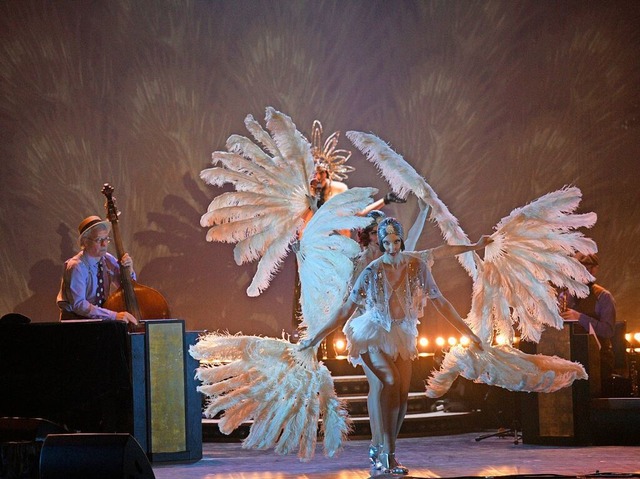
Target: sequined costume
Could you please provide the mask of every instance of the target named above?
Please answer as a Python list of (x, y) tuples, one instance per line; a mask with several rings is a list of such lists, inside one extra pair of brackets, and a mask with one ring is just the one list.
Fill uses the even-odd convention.
[[(407, 257), (407, 274), (403, 282), (398, 288), (394, 289), (387, 279), (381, 259), (374, 260), (365, 268), (356, 281), (350, 295), (351, 300), (358, 305), (362, 314), (357, 314), (348, 320), (343, 329), (348, 344), (349, 360), (353, 365), (362, 364), (360, 355), (367, 351), (382, 351), (395, 359), (398, 355), (405, 359), (414, 359), (417, 355), (417, 326), (427, 300), (442, 296), (431, 274), (432, 256), (430, 249), (419, 253), (404, 253)], [(393, 294), (397, 295), (405, 314), (404, 318), (392, 318), (389, 309)]]

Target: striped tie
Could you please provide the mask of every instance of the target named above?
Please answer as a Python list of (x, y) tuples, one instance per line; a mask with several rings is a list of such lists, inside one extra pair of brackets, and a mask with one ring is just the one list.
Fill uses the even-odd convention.
[(96, 298), (96, 302), (97, 306), (102, 307), (105, 301), (104, 285), (103, 274), (103, 265), (101, 259), (97, 264), (97, 279)]

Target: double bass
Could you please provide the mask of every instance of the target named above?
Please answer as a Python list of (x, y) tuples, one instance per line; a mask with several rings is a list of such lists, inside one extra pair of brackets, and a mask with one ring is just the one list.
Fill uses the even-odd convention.
[[(138, 326), (130, 325), (130, 332), (144, 331), (143, 320), (154, 319), (168, 319), (170, 315), (168, 304), (162, 294), (153, 288), (143, 285), (132, 279), (132, 268), (120, 266), (120, 288), (108, 297), (104, 305), (105, 308), (115, 311), (126, 311), (133, 315), (139, 322)], [(123, 245), (118, 222), (119, 213), (116, 207), (113, 195), (114, 189), (109, 183), (103, 185), (102, 192), (106, 198), (105, 206), (107, 213), (107, 218), (112, 226), (112, 234), (119, 262), (125, 252)]]

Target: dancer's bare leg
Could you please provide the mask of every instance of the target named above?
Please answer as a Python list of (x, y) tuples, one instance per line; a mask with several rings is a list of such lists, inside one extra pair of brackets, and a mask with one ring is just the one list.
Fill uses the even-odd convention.
[(380, 408), (380, 396), (382, 389), (382, 383), (370, 368), (365, 363), (362, 366), (367, 378), (369, 389), (367, 399), (367, 407), (369, 416), (371, 433), (372, 437), (371, 444), (375, 451), (370, 450), (370, 457), (373, 462), (373, 466), (376, 466), (377, 460), (377, 454), (383, 441), (381, 425), (382, 425), (382, 418)]
[(370, 425), (372, 437), (372, 444), (382, 444), (381, 422), (382, 423), (380, 408), (380, 396), (382, 389), (382, 383), (366, 364), (363, 364), (363, 369), (367, 378), (369, 390), (367, 398), (367, 404), (370, 420)]
[(381, 383), (378, 408), (381, 420), (381, 434), (384, 453), (395, 454), (395, 449), (397, 425), (401, 405), (400, 396), (400, 388), (401, 380), (400, 373), (397, 368), (392, 359), (383, 352), (374, 351), (370, 351), (361, 355), (364, 363)]
[(412, 367), (412, 361), (407, 359), (407, 361), (399, 357), (398, 358), (395, 363), (400, 375), (400, 408), (397, 423), (396, 439), (398, 437), (406, 414), (411, 381)]

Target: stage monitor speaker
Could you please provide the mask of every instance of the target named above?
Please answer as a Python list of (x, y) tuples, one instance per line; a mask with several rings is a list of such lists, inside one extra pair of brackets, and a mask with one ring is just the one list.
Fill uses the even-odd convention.
[(42, 418), (4, 417), (0, 417), (0, 442), (23, 441), (38, 441), (42, 442), (48, 434), (61, 434), (70, 432), (67, 428), (63, 426)]
[(139, 479), (156, 479), (151, 466), (143, 450), (133, 436), (121, 433), (107, 434), (55, 434), (47, 436), (43, 445), (40, 458), (40, 479), (120, 479), (124, 478)]

